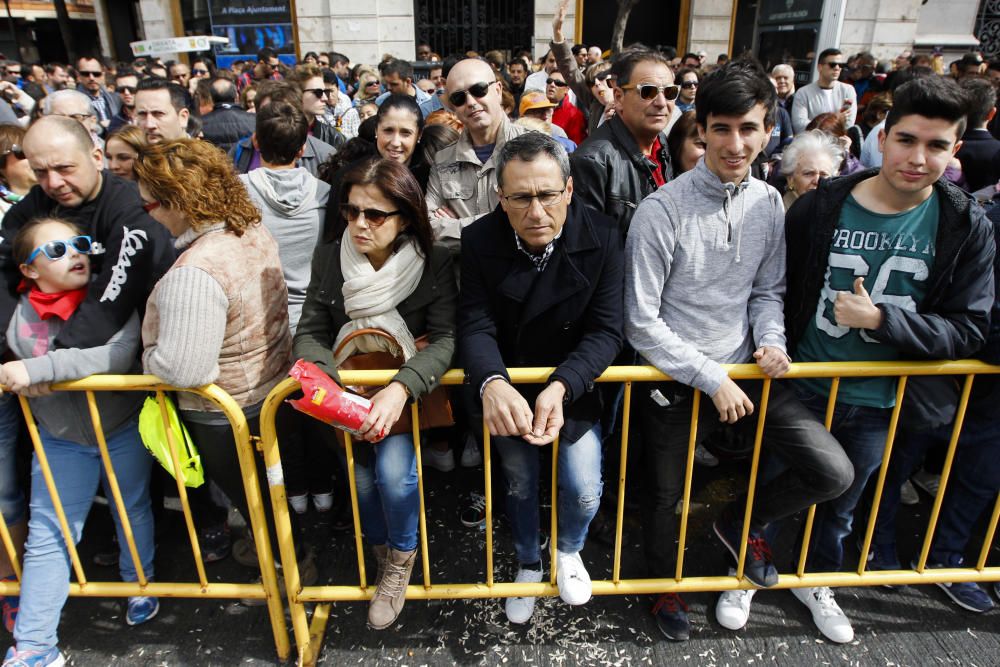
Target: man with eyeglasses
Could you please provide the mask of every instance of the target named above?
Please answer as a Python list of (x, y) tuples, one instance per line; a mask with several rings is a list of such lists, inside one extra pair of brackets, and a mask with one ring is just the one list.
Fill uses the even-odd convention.
[(465, 125), (457, 142), (439, 151), (431, 168), (426, 195), (430, 221), (436, 240), (458, 251), (463, 229), (479, 217), (493, 210), (499, 202), (496, 190), (496, 159), (499, 150), (512, 138), (529, 131), (510, 122), (501, 106), (501, 84), (495, 78), (492, 68), (486, 62), (476, 59), (466, 59), (458, 62), (448, 73), (446, 83), (446, 103)]
[(563, 129), (566, 133), (569, 139), (579, 145), (585, 140), (587, 134), (586, 129), (586, 120), (582, 112), (568, 99), (569, 85), (560, 71), (555, 71), (547, 77), (545, 95), (549, 101), (556, 105), (553, 112), (552, 122)]
[[(609, 366), (623, 345), (623, 255), (615, 221), (575, 200), (567, 153), (553, 138), (534, 131), (508, 140), (498, 151), (496, 172), (500, 207), (466, 228), (461, 250), (461, 282), (457, 345), (473, 391), (482, 404), (483, 421), (489, 430), (507, 482), (506, 504), (518, 567), (515, 583), (540, 583), (543, 577), (543, 558), (539, 541), (539, 457), (558, 436), (559, 520), (555, 567), (560, 598), (569, 605), (582, 605), (592, 597), (591, 579), (580, 555), (602, 495), (600, 420), (603, 402), (594, 382)], [(516, 366), (556, 367), (544, 385), (511, 385), (506, 368)], [(508, 598), (504, 609), (510, 623), (527, 624), (533, 615), (535, 597)]]
[(87, 130), (91, 137), (93, 144), (98, 147), (103, 147), (103, 143), (98, 134), (100, 130), (89, 99), (85, 94), (75, 90), (61, 90), (46, 96), (42, 101), (42, 116), (58, 116), (70, 118), (79, 123)]
[(816, 81), (798, 89), (794, 96), (791, 113), (794, 132), (798, 134), (805, 131), (810, 121), (821, 113), (838, 113), (842, 115), (848, 128), (854, 126), (857, 114), (857, 94), (853, 86), (838, 80), (847, 61), (839, 49), (830, 48), (822, 51), (818, 58), (818, 77)]
[(327, 110), (327, 94), (322, 72), (319, 67), (315, 65), (304, 64), (296, 66), (290, 81), (301, 87), (302, 94), (301, 101), (302, 108), (310, 123), (309, 134), (334, 148), (338, 148), (346, 144), (346, 139), (337, 128), (325, 122), (324, 118)]
[(668, 61), (661, 53), (648, 50), (631, 50), (618, 57), (611, 68), (611, 78), (616, 81), (614, 92), (617, 113), (593, 132), (570, 157), (578, 195), (585, 204), (616, 219), (623, 239), (628, 230), (632, 216), (640, 201), (671, 179), (673, 175), (665, 131), (674, 112), (674, 102), (680, 94)]
[[(19, 275), (10, 255), (10, 242), (23, 225), (33, 218), (56, 215), (76, 223), (94, 242), (91, 259), (94, 278), (89, 287), (87, 296), (54, 343), (57, 348), (86, 348), (104, 344), (135, 311), (142, 312), (152, 287), (173, 263), (175, 254), (169, 233), (145, 213), (135, 184), (104, 170), (103, 151), (92, 143), (91, 136), (78, 121), (51, 114), (36, 121), (24, 136), (23, 151), (39, 183), (4, 216), (0, 248), (0, 331), (5, 331), (15, 303)], [(60, 91), (77, 95), (75, 91)]]
[(84, 56), (78, 59), (76, 65), (78, 76), (77, 90), (87, 94), (101, 132), (108, 127), (113, 117), (120, 111), (121, 99), (117, 94), (109, 92), (105, 86), (105, 73), (103, 64), (96, 58)]
[(115, 90), (121, 99), (122, 103), (120, 110), (112, 119), (107, 129), (108, 136), (126, 125), (134, 124), (135, 119), (135, 99), (138, 83), (138, 77), (136, 73), (127, 71), (119, 71), (118, 75), (115, 80)]

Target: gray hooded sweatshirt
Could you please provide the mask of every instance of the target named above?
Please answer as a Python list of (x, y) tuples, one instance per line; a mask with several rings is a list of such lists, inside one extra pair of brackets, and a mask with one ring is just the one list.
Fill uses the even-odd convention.
[(293, 335), (297, 326), (310, 277), (312, 256), (321, 234), (330, 188), (328, 184), (318, 179), (303, 167), (277, 170), (262, 167), (239, 177), (244, 183), (253, 201), (262, 214), (262, 221), (278, 244), (279, 254), (288, 291), (289, 324)]
[[(139, 314), (133, 313), (124, 326), (104, 345), (83, 349), (52, 349), (52, 342), (66, 323), (57, 317), (41, 320), (25, 294), (19, 299), (7, 330), (7, 339), (12, 354), (24, 362), (31, 383), (53, 383), (80, 379), (95, 374), (132, 374), (141, 372), (138, 354), (141, 347)], [(67, 391), (29, 399), (33, 414), (40, 426), (52, 436), (85, 445), (97, 445), (85, 392)], [(95, 394), (104, 433), (109, 436), (138, 415), (145, 397), (145, 392), (129, 391), (100, 391)]]
[(722, 182), (701, 159), (695, 168), (671, 181), (643, 200), (635, 212), (626, 242), (625, 332), (630, 343), (650, 364), (679, 381), (713, 396), (726, 374), (720, 364), (751, 362), (754, 349), (766, 345), (785, 351), (783, 307), (786, 265), (783, 206), (778, 191), (750, 175), (738, 185)]

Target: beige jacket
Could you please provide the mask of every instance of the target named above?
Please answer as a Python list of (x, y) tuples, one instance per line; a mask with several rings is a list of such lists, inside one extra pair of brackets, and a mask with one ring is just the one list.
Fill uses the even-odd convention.
[[(426, 201), (435, 240), (456, 251), (459, 246), (462, 229), (480, 217), (494, 210), (499, 202), (495, 169), (500, 149), (510, 139), (530, 130), (504, 119), (499, 130), (494, 151), (485, 164), (480, 162), (475, 153), (469, 132), (464, 130), (457, 142), (440, 150), (436, 155), (431, 169), (427, 188)], [(433, 212), (442, 207), (447, 207), (456, 214), (457, 218), (435, 217)]]

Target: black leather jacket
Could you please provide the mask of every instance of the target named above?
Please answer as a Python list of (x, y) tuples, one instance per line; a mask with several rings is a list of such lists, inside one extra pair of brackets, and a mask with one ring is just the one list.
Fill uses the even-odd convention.
[[(654, 167), (644, 155), (628, 129), (618, 116), (614, 116), (593, 132), (570, 157), (574, 186), (574, 196), (580, 198), (586, 205), (615, 219), (618, 223), (623, 237), (627, 232), (632, 217), (640, 201), (657, 189), (657, 185), (653, 177)], [(666, 134), (662, 131), (659, 136), (660, 146), (658, 159), (664, 167), (666, 182), (674, 177), (666, 140)]]
[(227, 152), (240, 140), (250, 136), (255, 130), (256, 116), (247, 112), (237, 105), (226, 103), (215, 104), (212, 111), (202, 117), (202, 136), (206, 140)]
[(310, 129), (310, 135), (324, 142), (337, 150), (346, 144), (347, 139), (337, 128), (316, 119)]

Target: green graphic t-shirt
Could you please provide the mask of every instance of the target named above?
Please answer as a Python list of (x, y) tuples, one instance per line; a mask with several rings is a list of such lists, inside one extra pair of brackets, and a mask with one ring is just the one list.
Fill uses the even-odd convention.
[[(840, 291), (852, 292), (856, 277), (863, 277), (865, 288), (875, 304), (885, 303), (914, 312), (926, 294), (927, 282), (934, 259), (939, 210), (937, 193), (933, 193), (930, 198), (912, 210), (897, 214), (878, 214), (865, 209), (850, 195), (845, 202), (838, 225), (835, 230), (822, 292), (815, 315), (806, 329), (797, 349), (796, 361), (891, 361), (899, 358), (898, 349), (875, 340), (862, 329), (838, 326), (834, 314), (834, 303)], [(837, 401), (853, 405), (886, 408), (894, 406), (896, 378), (842, 379)], [(809, 391), (825, 396), (829, 394), (830, 379), (804, 379), (800, 380)]]

